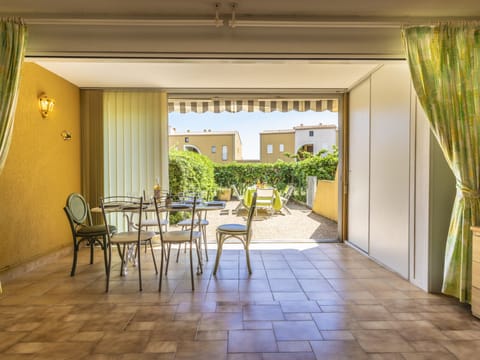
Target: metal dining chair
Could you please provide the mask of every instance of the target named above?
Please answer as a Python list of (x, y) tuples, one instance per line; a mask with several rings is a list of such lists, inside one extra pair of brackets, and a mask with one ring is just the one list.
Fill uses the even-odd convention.
[(172, 243), (175, 244), (180, 248), (182, 244), (189, 244), (190, 272), (192, 291), (195, 289), (194, 283), (193, 262), (193, 257), (192, 252), (193, 244), (195, 244), (196, 251), (197, 253), (199, 273), (203, 272), (201, 257), (199, 250), (199, 241), (201, 240), (202, 232), (195, 230), (196, 208), (197, 203), (195, 195), (193, 201), (188, 204), (178, 204), (176, 208), (173, 203), (169, 209), (167, 205), (167, 210), (178, 211), (191, 212), (190, 225), (187, 230), (175, 230), (163, 231), (162, 227), (160, 224), (162, 210), (156, 200), (154, 198), (154, 203), (160, 232), (159, 232), (161, 244), (161, 257), (159, 283), (159, 293), (162, 287), (163, 269), (165, 264), (165, 276), (167, 275)]
[(116, 226), (110, 226), (106, 228), (104, 224), (96, 225), (93, 224), (90, 208), (83, 196), (78, 193), (72, 193), (67, 197), (66, 204), (64, 208), (71, 230), (73, 242), (73, 261), (70, 275), (73, 277), (75, 275), (79, 249), (81, 244), (86, 242), (86, 245), (90, 247), (90, 264), (93, 264), (94, 258), (94, 251), (95, 245), (99, 245), (104, 253), (105, 270), (107, 273), (107, 234), (113, 234), (116, 230)]
[(101, 198), (101, 206), (105, 227), (109, 228), (109, 223), (115, 212), (130, 217), (136, 216), (138, 220), (138, 225), (137, 229), (131, 230), (127, 222), (127, 230), (122, 232), (118, 232), (114, 234), (107, 234), (108, 262), (107, 270), (106, 291), (109, 292), (109, 285), (112, 261), (112, 255), (111, 250), (112, 246), (116, 246), (121, 260), (120, 275), (123, 275), (123, 269), (127, 262), (127, 252), (133, 247), (135, 248), (136, 264), (138, 270), (139, 284), (139, 290), (142, 291), (141, 250), (141, 245), (146, 244), (150, 246), (152, 256), (155, 267), (155, 272), (158, 273), (152, 243), (152, 238), (157, 234), (152, 231), (146, 231), (142, 229), (142, 214), (146, 207), (143, 203), (143, 197), (119, 196), (111, 196)]
[(250, 261), (249, 248), (252, 235), (252, 222), (253, 216), (256, 210), (256, 205), (257, 193), (254, 193), (248, 214), (246, 224), (225, 224), (218, 226), (216, 230), (217, 242), (217, 251), (215, 264), (213, 272), (213, 275), (216, 275), (218, 268), (225, 241), (231, 238), (236, 238), (242, 242), (246, 255), (247, 268), (250, 275), (252, 272)]

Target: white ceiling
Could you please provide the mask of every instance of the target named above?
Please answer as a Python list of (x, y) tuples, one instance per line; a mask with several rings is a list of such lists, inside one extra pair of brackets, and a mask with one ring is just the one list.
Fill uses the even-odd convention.
[[(399, 25), (457, 18), (480, 19), (480, 0), (404, 0), (400, 1), (370, 0), (317, 1), (311, 0), (87, 0), (77, 1), (53, 0), (1, 1), (0, 12), (4, 16), (18, 16), (23, 18), (29, 28), (27, 55), (33, 61), (82, 88), (109, 87), (163, 88), (167, 90), (236, 89), (293, 89), (304, 90), (325, 89), (342, 91), (349, 88), (378, 67), (387, 59), (402, 59)], [(166, 20), (212, 21), (206, 26), (168, 26), (160, 23)], [(241, 20), (257, 23), (247, 29), (240, 26)], [(321, 23), (320, 27), (310, 28), (304, 25), (309, 22)], [(234, 11), (238, 27), (229, 26)], [(219, 23), (214, 23), (217, 2)], [(269, 23), (267, 27), (257, 25), (261, 21)], [(283, 22), (283, 26), (273, 25), (272, 22)], [(290, 25), (302, 22), (300, 27)], [(327, 59), (345, 59), (337, 61)]]
[(183, 90), (220, 89), (282, 89), (289, 89), (295, 91), (306, 91), (318, 89), (329, 89), (333, 91), (342, 91), (349, 88), (359, 80), (380, 66), (379, 62), (372, 61), (360, 62), (319, 62), (291, 60), (292, 61), (213, 61), (170, 61), (80, 60), (53, 60), (34, 60), (37, 64), (55, 73), (81, 88), (109, 87), (158, 88), (173, 91)]

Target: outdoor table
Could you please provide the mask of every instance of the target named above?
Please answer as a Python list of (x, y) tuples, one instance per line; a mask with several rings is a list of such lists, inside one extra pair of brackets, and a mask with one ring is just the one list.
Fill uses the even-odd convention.
[[(245, 206), (250, 207), (252, 202), (253, 194), (256, 192), (257, 188), (256, 186), (252, 186), (247, 188), (244, 193), (244, 197), (243, 199)], [(279, 191), (275, 188), (273, 188), (274, 190), (273, 209), (276, 211), (280, 211), (282, 207), (282, 204), (280, 195)]]

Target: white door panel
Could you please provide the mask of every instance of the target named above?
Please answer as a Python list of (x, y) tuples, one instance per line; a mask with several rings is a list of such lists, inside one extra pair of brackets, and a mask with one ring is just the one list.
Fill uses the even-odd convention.
[(401, 275), (408, 278), (409, 270), (409, 234), (410, 166), (410, 79), (407, 64), (388, 64), (371, 76), (371, 134), (370, 191), (370, 256), (376, 259)]
[(357, 247), (368, 253), (369, 249), (369, 185), (370, 131), (370, 80), (366, 80), (351, 91), (349, 101), (350, 106), (349, 125), (349, 167), (348, 200), (348, 240)]

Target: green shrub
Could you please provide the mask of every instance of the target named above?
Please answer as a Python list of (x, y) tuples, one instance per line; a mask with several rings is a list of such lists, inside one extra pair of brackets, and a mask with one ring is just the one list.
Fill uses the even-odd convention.
[(216, 188), (213, 163), (208, 157), (194, 152), (171, 150), (169, 154), (169, 186), (170, 192), (175, 194), (180, 192), (193, 191), (199, 191), (212, 193)]
[[(216, 188), (214, 177), (214, 169), (212, 161), (207, 157), (194, 152), (171, 150), (169, 154), (169, 187), (170, 193), (175, 194), (192, 191), (201, 192), (208, 194), (212, 194)], [(182, 213), (176, 213), (170, 215), (170, 222), (173, 224), (183, 219)]]
[(302, 160), (295, 162), (285, 162), (280, 160), (275, 163), (242, 163), (214, 164), (215, 181), (218, 186), (225, 187), (236, 185), (240, 192), (244, 192), (246, 186), (253, 185), (259, 180), (265, 183), (275, 186), (279, 191), (283, 191), (288, 184), (293, 184), (296, 189), (294, 196), (297, 200), (305, 201), (306, 196), (307, 176), (316, 176), (318, 180), (332, 180), (334, 179), (338, 161), (338, 151), (335, 146), (331, 151), (323, 150), (315, 155), (307, 156)]
[(295, 185), (298, 191), (295, 197), (304, 202), (306, 198), (307, 176), (316, 176), (318, 180), (334, 180), (338, 162), (338, 150), (335, 146), (332, 151), (323, 150), (314, 156), (308, 157), (301, 161), (297, 162), (294, 173)]

